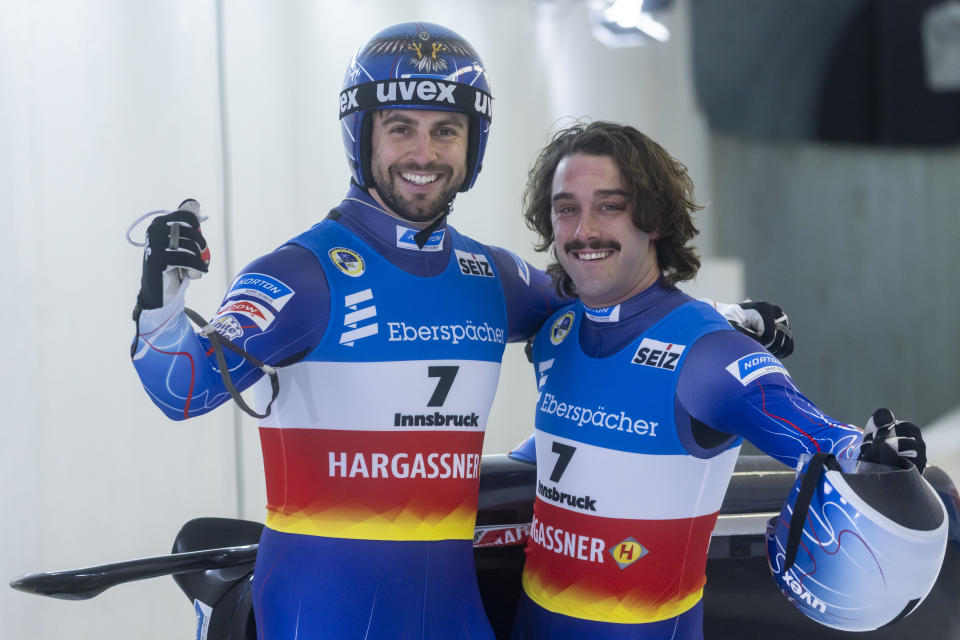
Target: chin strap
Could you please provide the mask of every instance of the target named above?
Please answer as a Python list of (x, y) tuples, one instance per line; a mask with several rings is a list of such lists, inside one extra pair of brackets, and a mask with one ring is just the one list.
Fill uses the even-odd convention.
[(415, 234), (414, 238), (418, 248), (423, 249), (424, 246), (429, 239), (432, 233), (443, 223), (449, 213), (449, 208), (446, 213), (442, 214), (429, 225)]
[(423, 249), (424, 246), (429, 239), (431, 235), (446, 219), (449, 215), (453, 213), (453, 199), (447, 205), (444, 210), (431, 224), (417, 232), (414, 236), (415, 241), (419, 249)]
[[(453, 200), (451, 200), (437, 218), (425, 228), (420, 230), (414, 235), (414, 239), (419, 249), (423, 249), (430, 236), (444, 221), (453, 211)], [(328, 214), (327, 219), (337, 220), (340, 216), (340, 212), (335, 209)], [(351, 177), (351, 183), (370, 195), (370, 191), (368, 187), (361, 186)], [(380, 207), (375, 205), (374, 209), (395, 217), (398, 214), (389, 213)], [(368, 203), (351, 198), (346, 199), (356, 201), (367, 206), (373, 206)], [(403, 216), (399, 216), (408, 222), (412, 222)], [(391, 203), (390, 205), (391, 209), (395, 209)]]
[[(189, 319), (199, 326), (202, 332), (211, 343), (224, 385), (233, 399), (244, 412), (253, 417), (260, 419), (270, 416), (272, 405), (279, 393), (279, 382), (276, 368), (266, 364), (251, 354), (229, 341), (222, 338), (215, 328), (196, 312), (188, 308), (183, 309)], [(270, 379), (272, 391), (272, 396), (263, 414), (258, 413), (249, 407), (235, 387), (232, 381), (223, 351), (224, 347), (250, 362), (263, 371)]]

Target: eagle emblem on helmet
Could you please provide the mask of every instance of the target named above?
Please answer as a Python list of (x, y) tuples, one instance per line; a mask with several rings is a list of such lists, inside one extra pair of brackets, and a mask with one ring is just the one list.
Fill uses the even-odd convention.
[(385, 38), (375, 39), (370, 42), (366, 52), (370, 54), (408, 56), (406, 62), (418, 72), (432, 74), (449, 72), (449, 66), (445, 55), (452, 55), (476, 61), (479, 56), (469, 43), (458, 38), (434, 36), (425, 29), (419, 29), (417, 33), (391, 35)]

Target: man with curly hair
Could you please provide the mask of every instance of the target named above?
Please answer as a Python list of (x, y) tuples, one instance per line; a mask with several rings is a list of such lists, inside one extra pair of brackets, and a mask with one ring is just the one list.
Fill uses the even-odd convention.
[[(523, 208), (527, 225), (539, 235), (538, 251), (552, 250), (556, 260), (549, 268), (560, 292), (580, 300), (554, 313), (537, 335), (531, 350), (539, 384), (535, 436), (513, 454), (537, 463), (537, 494), (523, 577), (523, 593), (513, 638), (588, 638), (702, 639), (702, 597), (709, 540), (744, 436), (776, 459), (793, 466), (802, 454), (828, 450), (840, 457), (857, 457), (862, 431), (829, 418), (799, 391), (778, 359), (730, 326), (714, 308), (681, 292), (675, 284), (695, 277), (701, 261), (689, 243), (697, 232), (691, 214), (698, 209), (686, 167), (634, 127), (595, 121), (560, 131), (542, 152), (530, 172)], [(922, 468), (922, 441), (913, 440), (914, 462)]]

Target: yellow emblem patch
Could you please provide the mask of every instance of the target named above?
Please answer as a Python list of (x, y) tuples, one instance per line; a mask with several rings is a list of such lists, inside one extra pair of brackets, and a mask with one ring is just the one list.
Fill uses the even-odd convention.
[(632, 537), (629, 537), (610, 548), (608, 551), (620, 569), (623, 570), (650, 552)]
[(568, 311), (555, 320), (550, 330), (550, 340), (553, 345), (559, 345), (565, 338), (569, 332), (574, 322), (575, 316), (572, 311)]
[(352, 277), (357, 277), (363, 274), (365, 270), (365, 264), (363, 258), (356, 252), (350, 249), (340, 247), (336, 247), (329, 250), (328, 255), (337, 268), (345, 274)]

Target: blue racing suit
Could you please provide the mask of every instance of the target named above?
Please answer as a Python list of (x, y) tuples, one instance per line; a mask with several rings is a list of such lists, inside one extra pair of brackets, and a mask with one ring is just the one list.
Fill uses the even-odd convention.
[[(211, 322), (219, 334), (279, 371), (280, 392), (270, 414), (260, 425), (268, 503), (266, 523), (254, 572), (253, 600), (259, 639), (268, 640), (294, 638), (492, 638), (476, 584), (472, 548), (482, 441), (505, 343), (530, 337), (560, 304), (547, 276), (507, 251), (477, 243), (443, 224), (420, 249), (413, 240), (415, 229), (387, 215), (366, 192), (354, 185), (334, 214), (271, 253), (252, 262), (236, 278)], [(207, 412), (228, 399), (209, 342), (190, 328), (180, 299), (143, 314), (133, 362), (150, 397), (170, 418), (183, 419)], [(237, 389), (253, 386), (261, 412), (271, 394), (261, 371), (242, 358), (226, 354)]]
[(860, 430), (827, 417), (796, 388), (783, 365), (752, 340), (732, 329), (710, 306), (693, 300), (663, 280), (612, 309), (592, 310), (578, 302), (555, 313), (535, 338), (533, 353), (540, 392), (533, 443), (537, 465), (537, 491), (523, 577), (523, 597), (513, 632), (516, 639), (628, 638), (685, 640), (702, 638), (702, 597), (709, 540), (744, 436), (776, 459), (793, 466), (801, 454), (825, 450), (841, 456), (854, 456), (861, 437)]

